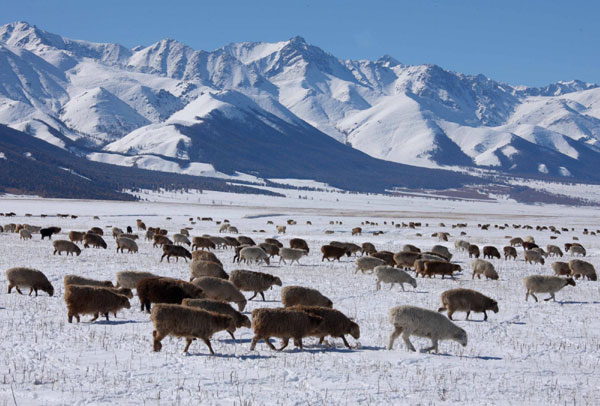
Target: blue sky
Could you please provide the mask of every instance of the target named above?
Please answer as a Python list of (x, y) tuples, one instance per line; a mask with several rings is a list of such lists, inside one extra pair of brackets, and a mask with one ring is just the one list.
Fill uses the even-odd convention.
[(579, 79), (600, 84), (600, 25), (597, 20), (600, 15), (600, 2), (539, 0), (467, 1), (438, 0), (390, 1), (378, 0), (360, 1), (291, 1), (249, 1), (178, 1), (174, 0), (112, 1), (1, 0), (0, 5), (0, 23), (24, 20), (41, 28), (67, 37), (98, 42), (117, 42), (127, 46), (148, 45), (164, 38), (174, 38), (196, 49), (212, 50), (231, 42), (285, 40), (297, 35), (339, 57), (351, 59), (375, 59), (387, 53), (406, 64), (435, 63), (447, 69), (470, 74), (482, 73), (494, 79), (514, 84), (542, 85), (561, 80)]

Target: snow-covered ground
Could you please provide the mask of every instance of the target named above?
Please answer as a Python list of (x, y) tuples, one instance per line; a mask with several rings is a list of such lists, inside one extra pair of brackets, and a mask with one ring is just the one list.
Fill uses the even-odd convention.
[[(107, 237), (108, 250), (85, 249), (79, 257), (53, 256), (51, 242), (36, 235), (32, 241), (20, 241), (17, 234), (0, 233), (0, 255), (3, 271), (14, 266), (27, 266), (43, 270), (56, 288), (54, 297), (6, 294), (5, 272), (0, 273), (0, 405), (59, 404), (218, 404), (222, 405), (305, 404), (598, 404), (600, 400), (600, 325), (596, 316), (600, 305), (599, 282), (582, 281), (557, 293), (557, 302), (526, 302), (522, 277), (538, 273), (551, 275), (550, 258), (545, 265), (526, 265), (521, 254), (518, 261), (492, 260), (501, 277), (499, 281), (470, 280), (468, 255), (454, 250), (453, 240), (460, 237), (480, 246), (491, 244), (502, 250), (509, 236), (533, 235), (541, 246), (570, 242), (575, 235), (588, 251), (587, 260), (600, 267), (600, 236), (582, 235), (583, 228), (600, 229), (599, 210), (553, 206), (525, 206), (510, 202), (493, 203), (356, 195), (322, 192), (289, 191), (290, 199), (207, 192), (201, 195), (175, 193), (160, 196), (147, 193), (143, 202), (104, 202), (0, 197), (0, 212), (17, 212), (17, 217), (0, 219), (1, 223), (23, 223), (62, 226), (62, 233), (53, 239), (65, 238), (69, 230), (86, 230), (92, 227), (135, 226), (135, 219), (141, 218), (149, 225), (167, 228), (171, 234), (186, 226), (193, 227), (192, 235), (217, 234), (219, 226), (213, 222), (189, 223), (189, 217), (225, 218), (258, 242), (269, 236), (279, 238), (286, 244), (291, 237), (304, 237), (312, 250), (298, 265), (273, 264), (266, 266), (232, 264), (233, 251), (217, 250), (227, 272), (240, 267), (278, 275), (285, 285), (314, 286), (333, 301), (335, 307), (356, 320), (362, 331), (358, 340), (347, 337), (354, 349), (346, 349), (340, 339), (328, 339), (329, 345), (319, 346), (314, 338), (306, 339), (304, 352), (291, 347), (278, 354), (261, 342), (255, 351), (249, 351), (252, 329), (239, 329), (234, 343), (226, 333), (215, 334), (212, 345), (218, 355), (210, 356), (204, 344), (195, 340), (186, 356), (182, 339), (164, 339), (162, 353), (152, 352), (152, 324), (134, 297), (131, 309), (119, 313), (117, 318), (91, 323), (86, 315), (79, 324), (68, 324), (61, 278), (70, 273), (114, 281), (116, 271), (134, 269), (188, 279), (189, 271), (186, 262), (159, 263), (161, 251), (140, 239), (140, 254), (116, 254), (113, 237)], [(438, 243), (430, 234), (446, 230), (453, 236), (447, 245), (463, 268), (456, 281), (418, 278), (418, 288), (376, 290), (374, 275), (354, 273), (354, 258), (343, 258), (340, 263), (321, 262), (319, 247), (331, 240), (374, 243), (379, 250), (399, 251), (406, 242), (428, 249)], [(464, 348), (453, 342), (442, 342), (439, 355), (407, 352), (401, 339), (390, 352), (385, 348), (392, 329), (386, 318), (390, 307), (407, 303), (437, 310), (443, 290), (460, 286), (475, 289), (498, 300), (500, 311), (483, 323), (481, 314), (473, 314), (468, 322), (463, 312), (455, 315), (456, 323), (468, 332), (469, 344)], [(549, 231), (497, 229), (495, 223), (542, 225), (575, 228), (551, 241)], [(280, 306), (280, 287), (266, 292), (267, 302), (251, 301), (245, 309)], [(364, 226), (363, 236), (351, 236), (350, 230), (365, 220), (378, 221), (378, 226)], [(391, 222), (423, 221), (423, 227), (416, 230), (394, 227)], [(275, 226), (293, 218), (299, 223), (277, 237)], [(417, 349), (430, 345), (427, 339), (412, 338)], [(53, 218), (54, 213), (78, 214), (78, 219)], [(455, 222), (468, 222), (467, 229), (450, 228)], [(480, 230), (477, 223), (493, 223), (488, 232)], [(340, 220), (343, 224), (329, 225), (331, 220)], [(383, 235), (373, 236), (375, 230), (385, 231)]]

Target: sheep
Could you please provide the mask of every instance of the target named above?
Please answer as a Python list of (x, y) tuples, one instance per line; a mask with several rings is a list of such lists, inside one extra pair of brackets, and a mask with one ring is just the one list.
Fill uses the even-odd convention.
[(367, 254), (368, 255), (377, 252), (376, 248), (375, 248), (374, 244), (373, 244), (369, 242), (366, 242), (362, 244), (361, 249), (361, 255)]
[(189, 240), (185, 235), (180, 233), (177, 233), (173, 235), (173, 242), (178, 245), (185, 244), (189, 246), (191, 245), (190, 241)]
[(272, 258), (277, 254), (278, 256), (280, 248), (275, 245), (267, 243), (260, 243), (258, 246), (262, 249)]
[(215, 355), (210, 342), (210, 339), (215, 333), (223, 330), (227, 330), (231, 332), (235, 331), (235, 324), (233, 318), (230, 316), (191, 307), (174, 304), (157, 304), (152, 311), (151, 318), (154, 326), (153, 335), (153, 348), (155, 352), (159, 352), (162, 348), (161, 340), (169, 335), (186, 338), (186, 345), (183, 353), (187, 353), (190, 345), (195, 338), (202, 339), (209, 349), (211, 354)]
[(290, 248), (294, 249), (298, 249), (306, 251), (306, 254), (310, 252), (307, 242), (303, 239), (299, 238), (292, 238), (289, 242)]
[(534, 293), (549, 293), (550, 297), (543, 300), (547, 301), (551, 299), (555, 302), (555, 293), (568, 285), (577, 286), (573, 278), (562, 278), (557, 276), (537, 275), (532, 275), (524, 278), (524, 284), (527, 290), (526, 297), (526, 302), (530, 294), (538, 303), (538, 299)]
[(390, 266), (394, 267), (396, 264), (394, 259), (394, 255), (392, 252), (386, 251), (379, 251), (370, 255), (371, 257), (378, 258), (382, 260), (389, 266)]
[(290, 260), (292, 264), (295, 260), (299, 265), (299, 259), (306, 255), (308, 255), (308, 251), (303, 249), (287, 248), (284, 247), (279, 250), (279, 254), (280, 258), (279, 263), (284, 262), (282, 263), (286, 264), (286, 260)]
[(104, 233), (102, 229), (98, 227), (93, 227), (87, 232), (90, 233), (96, 234), (103, 237)]
[(541, 254), (537, 251), (531, 250), (526, 250), (524, 254), (526, 262), (532, 264), (541, 263), (543, 266), (545, 263), (545, 261)]
[(284, 225), (277, 225), (276, 228), (278, 234), (285, 234), (286, 232), (286, 226)]
[(359, 325), (351, 320), (341, 312), (337, 310), (325, 307), (315, 306), (296, 306), (288, 309), (302, 311), (315, 316), (321, 317), (323, 321), (319, 328), (310, 335), (320, 338), (319, 344), (322, 344), (326, 336), (331, 336), (335, 338), (341, 338), (344, 344), (347, 348), (351, 348), (345, 337), (346, 334), (350, 334), (354, 339), (360, 339), (360, 330)]
[(202, 289), (190, 283), (172, 278), (160, 277), (152, 277), (139, 280), (136, 286), (137, 293), (140, 300), (141, 311), (150, 312), (152, 303), (163, 303), (180, 304), (186, 298), (204, 298), (205, 296)]
[(180, 228), (180, 233), (178, 234), (181, 234), (185, 236), (187, 238), (191, 237), (190, 236), (189, 232), (187, 228), (182, 228), (181, 230)]
[(422, 272), (423, 278), (425, 275), (431, 278), (431, 277), (438, 274), (442, 276), (443, 280), (445, 275), (449, 275), (453, 280), (454, 278), (453, 273), (461, 270), (460, 265), (456, 264), (452, 264), (448, 262), (444, 261), (438, 261), (434, 260), (432, 261), (426, 261), (424, 264), (424, 268)]
[(129, 233), (122, 233), (116, 238), (123, 237), (128, 238), (133, 240), (135, 241), (140, 238), (139, 237), (137, 234)]
[[(233, 320), (236, 329), (242, 327), (251, 328), (251, 323), (249, 318), (236, 310), (227, 303), (209, 299), (184, 299), (181, 304), (184, 306), (201, 309), (207, 311), (230, 316)], [(227, 330), (231, 337), (235, 340), (234, 331)]]
[(38, 296), (38, 289), (46, 292), (49, 296), (53, 296), (54, 292), (54, 288), (45, 275), (41, 271), (29, 268), (21, 267), (17, 267), (6, 270), (6, 278), (8, 282), (8, 295), (14, 286), (19, 294), (23, 294), (20, 289), (21, 287), (25, 288), (29, 286), (30, 290), (29, 295), (33, 292), (35, 292), (35, 296)]
[(170, 244), (166, 244), (162, 246), (163, 250), (163, 254), (160, 261), (161, 263), (165, 256), (167, 257), (167, 261), (170, 262), (170, 257), (175, 256), (178, 263), (178, 257), (182, 257), (187, 263), (187, 259), (193, 259), (191, 254), (185, 247)]
[[(355, 273), (356, 273), (360, 270), (364, 274), (367, 270), (373, 271), (374, 268), (378, 266), (386, 265), (385, 261), (379, 258), (370, 256), (366, 257), (361, 257), (357, 258), (355, 262), (357, 266)], [(394, 258), (395, 260), (395, 255)]]
[(404, 252), (420, 253), (421, 251), (421, 249), (413, 245), (409, 244), (404, 244), (401, 251)]
[(416, 351), (410, 340), (410, 336), (413, 335), (420, 337), (430, 338), (432, 343), (431, 347), (422, 350), (422, 352), (428, 352), (433, 350), (438, 354), (438, 342), (441, 340), (453, 340), (465, 347), (468, 341), (466, 331), (456, 325), (447, 318), (434, 311), (413, 306), (399, 306), (391, 308), (388, 315), (389, 322), (394, 326), (394, 330), (391, 335), (389, 340), (388, 349), (391, 350), (396, 339), (401, 335), (407, 347), (411, 351)]
[(569, 250), (569, 253), (574, 256), (577, 255), (583, 256), (585, 257), (586, 256), (586, 252), (585, 248), (580, 245), (572, 245)]
[(478, 246), (473, 244), (470, 244), (467, 250), (469, 254), (469, 258), (476, 257), (474, 258), (479, 258), (480, 254), (480, 251)]
[(148, 272), (128, 271), (121, 271), (116, 273), (116, 288), (121, 288), (119, 287), (130, 289), (136, 289), (138, 282), (143, 279), (148, 278), (158, 278), (158, 276), (154, 274)]
[(507, 260), (512, 257), (515, 261), (516, 260), (518, 255), (517, 251), (514, 247), (510, 246), (505, 246), (503, 249), (505, 260)]
[(49, 237), (47, 238), (52, 239), (52, 235), (60, 233), (61, 229), (60, 227), (47, 227), (49, 228), (44, 228), (40, 229), (41, 238), (42, 240), (46, 237)]
[(404, 267), (405, 269), (409, 269), (414, 267), (414, 262), (421, 257), (421, 253), (401, 251), (403, 252), (398, 252), (394, 254), (393, 258), (395, 262), (398, 267)]
[(31, 232), (25, 229), (21, 229), (19, 232), (20, 239), (25, 240), (33, 239), (32, 238), (32, 236)]
[(87, 278), (76, 275), (66, 275), (63, 280), (65, 286), (70, 285), (83, 285), (92, 286), (109, 287), (113, 287), (113, 283), (110, 281), (101, 281)]
[(53, 242), (54, 252), (54, 256), (57, 252), (60, 257), (62, 252), (66, 252), (68, 257), (69, 254), (75, 254), (79, 256), (81, 252), (80, 248), (75, 244), (69, 241), (65, 240), (57, 240)]
[(206, 251), (198, 251), (198, 250), (192, 252), (192, 260), (202, 260), (214, 262), (222, 266), (223, 265), (222, 263), (217, 257), (214, 253)]
[(69, 240), (74, 243), (76, 243), (83, 242), (85, 233), (83, 232), (74, 231), (70, 231), (68, 237), (69, 235)]
[(237, 305), (240, 312), (242, 312), (247, 304), (247, 300), (238, 288), (234, 284), (227, 280), (213, 277), (202, 277), (193, 279), (192, 284), (202, 289), (202, 290), (207, 298), (229, 302), (235, 302)]
[(555, 261), (557, 262), (552, 263), (551, 267), (557, 276), (568, 275), (566, 276), (571, 275), (571, 270), (569, 266), (569, 263), (559, 261)]
[(275, 245), (279, 248), (282, 248), (283, 246), (283, 244), (278, 240), (274, 238), (266, 238), (264, 242), (270, 244)]
[(257, 272), (246, 270), (233, 270), (229, 277), (229, 281), (235, 285), (240, 291), (254, 292), (254, 295), (247, 300), (253, 300), (259, 293), (263, 300), (265, 302), (265, 297), (263, 292), (269, 289), (274, 285), (279, 286), (283, 286), (280, 278), (267, 273)]
[(546, 251), (547, 251), (549, 256), (556, 256), (563, 257), (564, 254), (563, 253), (559, 246), (549, 244), (548, 246), (547, 244)]
[(234, 234), (238, 234), (239, 232), (238, 228), (234, 226), (229, 226), (228, 228), (228, 232)]
[(483, 249), (483, 254), (484, 258), (496, 258), (500, 260), (501, 256), (499, 252), (496, 247), (492, 246), (484, 246)]
[(351, 253), (357, 255), (358, 252), (361, 251), (361, 246), (358, 245), (353, 243), (347, 242), (345, 243), (341, 243), (343, 244), (342, 248), (345, 248), (348, 254), (349, 257)]
[(89, 233), (84, 234), (83, 238), (84, 242), (84, 248), (88, 248), (91, 246), (95, 248), (102, 248), (106, 249), (107, 245), (103, 238), (99, 235), (94, 233), (87, 232)]
[(361, 235), (362, 233), (362, 228), (360, 227), (356, 227), (352, 229), (351, 232), (353, 236), (356, 235)]
[(216, 245), (208, 238), (204, 237), (193, 237), (192, 242), (191, 248), (194, 249), (204, 249), (206, 248), (208, 250), (212, 249), (216, 249)]
[(131, 234), (133, 233), (133, 230), (131, 226), (127, 226), (126, 229), (126, 233)]
[(155, 233), (152, 229), (148, 229), (145, 234), (145, 240), (148, 241), (152, 241), (155, 234)]
[(476, 274), (480, 280), (482, 274), (488, 279), (496, 280), (500, 278), (499, 277), (492, 263), (481, 259), (476, 259), (471, 263), (472, 275), (473, 280)]
[(570, 260), (568, 264), (571, 271), (571, 275), (577, 279), (580, 277), (585, 277), (589, 280), (596, 281), (597, 279), (597, 275), (593, 265), (588, 262), (576, 259)]
[(447, 309), (448, 318), (453, 321), (452, 316), (456, 311), (463, 311), (467, 312), (466, 319), (467, 321), (471, 312), (483, 312), (484, 316), (484, 321), (488, 319), (486, 311), (490, 310), (497, 314), (499, 310), (497, 301), (490, 298), (476, 291), (462, 288), (457, 288), (443, 292), (441, 296), (442, 307), (438, 308), (438, 312), (446, 311)]
[(522, 245), (524, 251), (530, 250), (534, 248), (538, 248), (538, 245), (534, 243), (529, 243), (531, 242), (524, 241)]
[(171, 245), (173, 244), (171, 240), (167, 237), (163, 235), (159, 234), (155, 234), (153, 237), (153, 247), (157, 247), (158, 246), (162, 247), (166, 245)]
[(235, 238), (229, 236), (225, 236), (224, 238), (226, 243), (226, 247), (228, 246), (233, 247), (237, 247), (240, 245), (239, 241)]
[(256, 246), (256, 245), (255, 241), (251, 238), (246, 236), (239, 236), (237, 239), (240, 244), (243, 245)]
[(318, 291), (314, 289), (298, 286), (286, 286), (281, 291), (281, 300), (285, 308), (297, 305), (316, 306), (321, 306), (330, 308), (334, 305), (331, 300), (323, 295)]
[(404, 287), (404, 283), (410, 284), (413, 288), (417, 288), (417, 281), (413, 278), (406, 272), (396, 268), (389, 266), (381, 265), (374, 268), (374, 272), (376, 276), (376, 289), (380, 291), (381, 283), (390, 283), (390, 291), (395, 283), (399, 283), (403, 291), (405, 291)]
[(535, 243), (535, 240), (533, 236), (526, 236), (523, 240), (523, 242), (532, 243), (536, 244)]
[(462, 240), (455, 240), (454, 245), (455, 245), (455, 249), (462, 251), (468, 251), (468, 250), (470, 243), (466, 241)]
[(279, 351), (283, 350), (288, 344), (290, 338), (294, 338), (294, 343), (300, 348), (302, 348), (302, 338), (316, 333), (323, 324), (323, 318), (302, 311), (286, 309), (280, 309), (262, 308), (253, 310), (252, 315), (252, 323), (255, 335), (252, 340), (250, 348), (251, 351), (255, 349), (257, 343), (262, 339), (273, 350), (277, 350), (270, 341), (270, 337), (282, 338), (283, 343)]
[(136, 223), (138, 230), (146, 230), (146, 226), (144, 222), (142, 220), (138, 219), (137, 218)]
[(122, 254), (126, 248), (127, 249), (129, 253), (137, 253), (138, 251), (138, 247), (137, 243), (133, 240), (129, 238), (121, 236), (119, 236), (116, 241), (117, 247), (117, 252), (121, 251)]
[(124, 233), (124, 231), (118, 227), (113, 227), (111, 231), (112, 233), (113, 238), (115, 238), (116, 239), (119, 235)]
[(198, 277), (204, 276), (208, 276), (217, 277), (223, 279), (228, 279), (229, 275), (225, 272), (222, 266), (217, 263), (211, 261), (197, 260), (193, 260), (190, 264), (190, 281)]
[(442, 256), (449, 261), (451, 260), (452, 256), (447, 247), (440, 245), (434, 245), (430, 251), (434, 253)]
[(254, 246), (250, 246), (242, 248), (239, 252), (239, 259), (249, 263), (253, 262), (258, 263), (264, 261), (268, 266), (270, 263), (269, 257), (266, 253), (262, 248)]
[(340, 258), (348, 253), (345, 249), (345, 248), (333, 246), (331, 245), (324, 245), (321, 247), (322, 257), (322, 262), (326, 259), (331, 262), (331, 257), (332, 259), (340, 261)]
[(216, 248), (221, 248), (226, 246), (227, 245), (227, 241), (224, 238), (216, 236), (208, 236), (209, 240), (214, 244)]
[(68, 311), (68, 322), (71, 323), (74, 316), (79, 324), (81, 314), (93, 314), (92, 322), (96, 320), (102, 313), (108, 321), (110, 312), (115, 313), (122, 309), (130, 309), (130, 304), (129, 299), (125, 296), (116, 293), (110, 289), (98, 286), (66, 285), (64, 297)]

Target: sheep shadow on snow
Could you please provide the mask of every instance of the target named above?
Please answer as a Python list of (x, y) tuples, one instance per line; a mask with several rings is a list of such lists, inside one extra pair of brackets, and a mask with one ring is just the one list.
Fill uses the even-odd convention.
[(557, 301), (557, 303), (561, 305), (580, 304), (591, 304), (593, 305), (600, 304), (600, 302), (594, 301)]
[[(502, 357), (488, 356), (474, 356), (460, 355), (445, 353), (440, 353), (436, 354), (434, 353), (430, 353), (431, 355), (435, 355), (447, 357), (453, 357), (460, 358), (485, 360), (486, 361), (493, 360), (498, 361), (503, 359)], [(422, 349), (418, 352), (425, 353)]]
[(117, 325), (132, 324), (136, 324), (141, 323), (141, 322), (134, 320), (99, 320), (94, 322), (90, 322), (87, 324), (96, 325)]
[(223, 354), (218, 354), (220, 353), (213, 354), (201, 352), (196, 353), (186, 353), (186, 357), (211, 357), (227, 359), (253, 360), (258, 359), (267, 359), (274, 358), (274, 356), (270, 355), (249, 354), (247, 355)]

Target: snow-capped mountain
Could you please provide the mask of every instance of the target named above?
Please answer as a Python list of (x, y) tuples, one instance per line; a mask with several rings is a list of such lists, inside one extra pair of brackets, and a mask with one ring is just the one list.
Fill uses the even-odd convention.
[[(87, 152), (88, 158), (123, 165), (216, 176), (240, 172), (261, 176), (273, 176), (274, 167), (290, 176), (305, 178), (323, 173), (326, 156), (338, 166), (351, 170), (338, 156), (348, 157), (358, 168), (387, 168), (386, 179), (403, 166), (382, 165), (350, 151), (358, 150), (375, 158), (402, 164), (442, 169), (481, 168), (523, 175), (550, 176), (581, 180), (600, 180), (594, 163), (600, 162), (600, 87), (574, 80), (536, 88), (506, 85), (481, 75), (472, 76), (448, 71), (436, 65), (407, 66), (387, 55), (375, 61), (342, 60), (298, 37), (275, 43), (237, 43), (212, 51), (196, 50), (169, 38), (152, 45), (130, 49), (117, 44), (99, 44), (64, 38), (20, 21), (0, 27), (0, 122), (64, 148)], [(265, 151), (278, 152), (295, 164), (287, 168), (280, 159), (271, 159)], [(311, 154), (319, 157), (321, 166), (311, 171)], [(262, 161), (250, 165), (252, 155)], [(245, 158), (236, 161), (232, 150)], [(295, 157), (289, 146), (297, 148)]]

